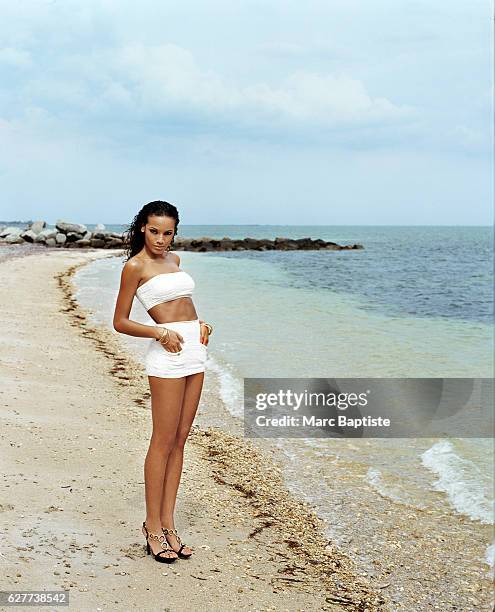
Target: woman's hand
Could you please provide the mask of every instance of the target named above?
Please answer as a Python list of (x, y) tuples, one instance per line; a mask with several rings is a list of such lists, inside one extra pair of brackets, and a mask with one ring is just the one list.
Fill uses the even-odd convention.
[(209, 339), (209, 334), (208, 329), (202, 320), (200, 320), (200, 342), (203, 344), (208, 345)]
[(164, 349), (169, 352), (176, 353), (182, 350), (182, 345), (180, 344), (184, 342), (183, 336), (177, 332), (173, 330), (169, 329), (168, 332), (160, 342)]

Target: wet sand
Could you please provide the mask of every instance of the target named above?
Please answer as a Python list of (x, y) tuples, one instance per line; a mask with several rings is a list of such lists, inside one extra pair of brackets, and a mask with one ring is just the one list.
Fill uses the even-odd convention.
[(202, 414), (219, 412), (215, 375), (208, 371), (198, 416), (186, 446), (184, 468), (176, 509), (176, 525), (183, 541), (195, 549), (194, 557), (168, 565), (157, 563), (145, 554), (145, 541), (140, 529), (144, 514), (143, 464), (151, 431), (149, 388), (143, 366), (124, 350), (117, 333), (92, 323), (73, 299), (71, 277), (77, 268), (96, 258), (115, 256), (115, 252), (83, 249), (38, 251), (0, 260), (3, 287), (0, 312), (0, 336), (2, 343), (0, 406), (2, 419), (1, 438), (4, 477), (0, 505), (2, 528), (2, 590), (69, 590), (73, 610), (139, 609), (144, 610), (394, 610), (383, 590), (372, 584), (346, 552), (327, 540), (321, 520), (307, 506), (284, 489), (281, 470), (274, 458), (237, 434), (214, 426), (202, 427)]

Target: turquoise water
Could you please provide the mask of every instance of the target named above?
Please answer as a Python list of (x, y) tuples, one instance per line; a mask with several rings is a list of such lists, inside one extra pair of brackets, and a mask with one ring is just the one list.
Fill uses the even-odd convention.
[[(281, 287), (313, 288), (362, 298), (360, 309), (396, 316), (451, 318), (491, 323), (493, 319), (493, 229), (488, 227), (315, 226), (193, 226), (180, 224), (178, 236), (191, 237), (272, 238), (279, 236), (294, 238), (310, 237), (323, 239), (343, 245), (362, 244), (365, 250), (345, 252), (310, 251), (288, 252), (281, 251), (261, 252), (254, 251), (221, 253), (221, 257), (237, 262), (241, 259), (269, 264), (284, 273), (280, 278)], [(107, 227), (114, 231), (124, 231), (125, 226), (117, 225)]]
[[(492, 309), (493, 299), (486, 281), (489, 276), (490, 233), (472, 228), (439, 228), (443, 233), (444, 266), (453, 268), (441, 281), (436, 259), (424, 256), (435, 248), (423, 246), (411, 261), (410, 246), (420, 243), (417, 228), (390, 229), (378, 228), (374, 235), (368, 227), (368, 243), (356, 228), (348, 228), (342, 236), (331, 236), (337, 242), (356, 241), (364, 244), (366, 250), (353, 252), (227, 253), (203, 253), (179, 252), (182, 266), (196, 281), (194, 300), (199, 317), (211, 323), (215, 329), (210, 341), (208, 367), (220, 375), (222, 398), (233, 416), (242, 417), (242, 383), (244, 377), (493, 377), (493, 328), (484, 315)], [(339, 456), (369, 466), (367, 483), (381, 495), (418, 507), (439, 505), (482, 523), (493, 522), (493, 444), (491, 440), (407, 440), (407, 450), (401, 440), (368, 440), (360, 446), (356, 441), (314, 440), (280, 440), (275, 442), (297, 469), (287, 468), (286, 478), (325, 515), (325, 501), (331, 494), (320, 483), (302, 479), (300, 466), (324, 464), (338, 450)], [(77, 297), (84, 307), (93, 309), (95, 319), (110, 328), (124, 258), (118, 257), (97, 261), (76, 272)], [(423, 298), (432, 289), (438, 294), (430, 314), (412, 305), (412, 299), (398, 296), (386, 304), (377, 287), (388, 287), (383, 294), (405, 283), (413, 268), (422, 281), (415, 286)], [(409, 253), (401, 268), (397, 253), (387, 258), (387, 251), (401, 231), (403, 251)], [(119, 336), (139, 357), (143, 354), (146, 341)], [(130, 317), (144, 323), (153, 323), (136, 299)], [(336, 273), (325, 281), (325, 270), (336, 270), (340, 266), (340, 280), (348, 275), (346, 282), (335, 282)], [(454, 263), (461, 253), (477, 253), (475, 259)], [(381, 275), (377, 271), (379, 250), (385, 260)], [(476, 281), (484, 289), (471, 294), (468, 288)], [(449, 302), (462, 304), (459, 309), (440, 308)], [(375, 274), (362, 287), (359, 282), (368, 274)], [(317, 501), (314, 497), (315, 486), (320, 491)], [(387, 244), (378, 247), (385, 234)]]
[[(240, 387), (243, 377), (490, 377), (493, 371), (493, 326), (475, 321), (434, 317), (393, 316), (364, 308), (366, 303), (362, 297), (314, 287), (291, 287), (289, 274), (281, 268), (259, 259), (224, 257), (213, 254), (181, 252), (181, 267), (193, 275), (196, 285), (194, 300), (199, 317), (210, 322), (216, 328), (208, 349), (222, 371), (231, 376), (231, 386)], [(105, 323), (110, 326), (123, 261), (121, 257), (95, 262), (77, 275), (82, 288), (85, 284), (92, 301), (99, 299), (98, 310), (107, 314)], [(153, 322), (135, 299), (133, 315), (142, 318), (142, 322)], [(239, 415), (241, 407), (232, 405), (232, 410)], [(98, 297), (94, 297), (94, 288), (100, 284)], [(230, 389), (231, 405), (234, 393)]]
[[(427, 226), (303, 226), (249, 225), (241, 226), (221, 225), (203, 226), (188, 225), (180, 222), (178, 237), (242, 238), (247, 237), (272, 239), (278, 236), (294, 238), (312, 237), (347, 245), (358, 243), (364, 245), (364, 250), (335, 252), (317, 251), (225, 252), (217, 255), (238, 262), (242, 259), (268, 264), (281, 271), (280, 284), (282, 288), (313, 288), (361, 299), (360, 309), (399, 317), (404, 316), (467, 320), (491, 324), (493, 320), (493, 227)], [(108, 230), (121, 232), (127, 228), (123, 225), (106, 225)], [(95, 224), (87, 224), (88, 229), (92, 229)]]

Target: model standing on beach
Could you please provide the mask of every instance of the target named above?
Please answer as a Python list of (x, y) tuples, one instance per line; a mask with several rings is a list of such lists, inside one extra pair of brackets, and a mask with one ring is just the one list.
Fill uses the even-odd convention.
[[(189, 558), (194, 550), (181, 542), (174, 523), (174, 511), (183, 463), (184, 446), (197, 411), (203, 385), (208, 341), (213, 327), (199, 319), (191, 298), (195, 284), (191, 276), (180, 268), (180, 257), (171, 250), (179, 222), (177, 207), (167, 202), (155, 201), (147, 204), (140, 210), (127, 230), (128, 240), (127, 259), (122, 271), (120, 287), (115, 307), (113, 326), (116, 331), (132, 336), (150, 338), (145, 358), (145, 366), (151, 392), (152, 434), (144, 465), (146, 518), (141, 528), (147, 543), (147, 553), (152, 552), (157, 561), (170, 563), (179, 558)], [(135, 295), (155, 322), (154, 326), (141, 324), (128, 319)]]

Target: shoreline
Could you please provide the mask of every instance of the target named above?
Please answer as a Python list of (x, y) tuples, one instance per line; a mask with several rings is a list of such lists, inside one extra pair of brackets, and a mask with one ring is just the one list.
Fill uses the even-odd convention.
[[(351, 559), (356, 573), (363, 577), (379, 595), (385, 594), (393, 609), (427, 610), (435, 607), (454, 610), (460, 606), (467, 612), (471, 610), (492, 609), (491, 571), (484, 564), (488, 542), (483, 540), (494, 530), (491, 525), (483, 525), (451, 510), (447, 504), (435, 509), (424, 509), (399, 502), (376, 490), (366, 482), (367, 474), (360, 463), (338, 460), (339, 450), (329, 447), (328, 459), (333, 469), (317, 473), (326, 481), (327, 495), (332, 495), (323, 504), (329, 511), (325, 518), (326, 526), (322, 524), (323, 515), (317, 518), (319, 533), (326, 531), (326, 541), (333, 543), (335, 549), (345, 554), (347, 565)], [(241, 438), (241, 446), (255, 445), (278, 466), (287, 466), (287, 457), (268, 440), (260, 439), (244, 440), (242, 421), (232, 416), (220, 397), (219, 390), (220, 383), (216, 371), (209, 370), (203, 393), (205, 401), (199, 408), (195, 422), (230, 432)], [(302, 502), (304, 493), (299, 486), (293, 487), (289, 479), (285, 486), (304, 507), (303, 513), (314, 508), (314, 503)], [(228, 471), (236, 472), (237, 466), (235, 461), (224, 468)], [(233, 482), (239, 482), (243, 475), (238, 473)], [(318, 489), (321, 485), (321, 481), (311, 483)], [(266, 476), (259, 475), (258, 480), (263, 482)], [(446, 575), (445, 568), (450, 568)], [(353, 441), (347, 443), (352, 447)]]
[[(282, 610), (387, 610), (385, 596), (373, 589), (348, 557), (323, 535), (323, 524), (306, 503), (296, 499), (284, 488), (279, 466), (244, 439), (211, 427), (204, 430), (194, 424), (186, 449), (176, 514), (179, 533), (196, 551), (192, 559), (166, 566), (146, 561), (140, 528), (144, 507), (142, 464), (150, 434), (149, 390), (144, 370), (121, 345), (113, 332), (91, 322), (73, 296), (72, 274), (93, 259), (118, 255), (72, 250), (1, 261), (7, 287), (3, 299), (3, 325), (11, 329), (9, 361), (4, 367), (4, 375), (5, 461), (9, 484), (4, 484), (2, 510), (9, 526), (4, 537), (10, 567), (3, 576), (3, 589), (69, 588), (79, 608), (119, 604), (147, 609), (179, 609), (187, 596), (188, 605), (204, 609), (205, 597), (216, 609)], [(35, 278), (29, 287), (15, 282), (28, 270)], [(42, 411), (34, 408), (27, 389), (36, 388), (36, 404), (51, 406)], [(28, 299), (44, 288), (42, 305)], [(28, 547), (23, 536), (32, 533), (36, 546)], [(24, 368), (33, 359), (38, 368)], [(207, 372), (205, 379), (214, 379), (213, 371)], [(22, 464), (22, 478), (14, 477)], [(47, 492), (40, 499), (40, 483)], [(203, 397), (198, 414), (205, 409)]]

